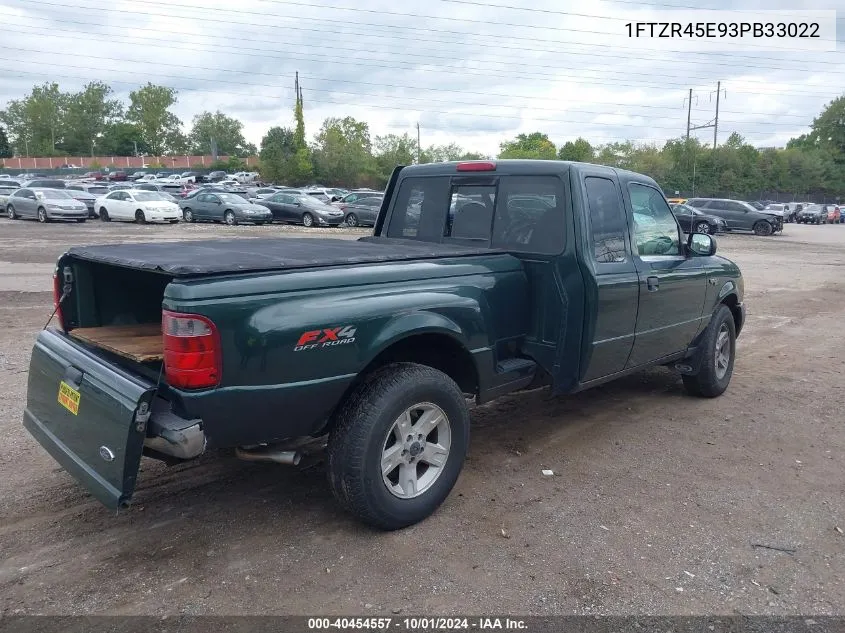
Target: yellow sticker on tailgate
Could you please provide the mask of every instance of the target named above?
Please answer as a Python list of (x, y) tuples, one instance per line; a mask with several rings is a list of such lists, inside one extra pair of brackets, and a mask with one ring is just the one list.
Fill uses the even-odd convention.
[(79, 392), (71, 387), (63, 381), (60, 382), (58, 397), (58, 402), (73, 414), (78, 416), (79, 405), (81, 396)]

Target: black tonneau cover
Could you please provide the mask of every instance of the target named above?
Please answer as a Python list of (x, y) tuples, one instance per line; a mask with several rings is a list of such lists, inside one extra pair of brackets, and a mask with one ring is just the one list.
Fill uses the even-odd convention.
[(153, 243), (132, 243), (73, 247), (68, 251), (73, 258), (139, 270), (144, 270), (182, 277), (256, 271), (267, 271), (303, 268), (468, 256), (489, 253), (491, 249), (457, 244), (444, 244), (380, 237), (365, 237), (358, 240), (330, 238), (244, 238)]

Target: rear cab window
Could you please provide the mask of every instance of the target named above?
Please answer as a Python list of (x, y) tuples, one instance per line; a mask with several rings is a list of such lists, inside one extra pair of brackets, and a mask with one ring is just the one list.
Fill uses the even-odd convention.
[(565, 247), (566, 193), (564, 182), (557, 176), (504, 175), (500, 176), (445, 176), (407, 177), (400, 181), (386, 233), (388, 237), (437, 242), (458, 242), (518, 252), (552, 255), (561, 253)]

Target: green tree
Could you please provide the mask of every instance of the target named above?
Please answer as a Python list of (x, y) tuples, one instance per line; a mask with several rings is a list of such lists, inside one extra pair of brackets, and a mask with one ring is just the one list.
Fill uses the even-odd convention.
[(482, 154), (477, 152), (469, 152), (455, 143), (440, 146), (432, 145), (425, 149), (422, 153), (421, 162), (425, 163), (432, 162), (444, 162), (466, 160), (481, 160), (487, 157)]
[(825, 107), (819, 116), (814, 119), (811, 129), (810, 138), (805, 140), (820, 148), (832, 150), (834, 159), (840, 162), (845, 162), (845, 94), (835, 99)]
[(107, 98), (113, 93), (111, 87), (99, 81), (94, 81), (89, 83), (79, 92), (68, 95), (64, 126), (64, 132), (61, 148), (72, 155), (95, 154), (95, 142), (103, 135), (107, 126), (118, 121), (123, 116), (123, 106), (119, 100)]
[(522, 159), (539, 159), (552, 160), (557, 158), (557, 150), (546, 134), (539, 132), (535, 132), (530, 134), (520, 134), (513, 140), (501, 143), (499, 158), (505, 159), (509, 158)]
[(150, 147), (143, 139), (143, 135), (139, 125), (120, 121), (106, 124), (101, 135), (95, 142), (95, 153), (102, 155), (129, 156), (140, 155), (146, 155), (150, 153)]
[(417, 149), (416, 139), (413, 139), (406, 133), (402, 135), (389, 134), (384, 136), (377, 136), (374, 143), (375, 149), (374, 153), (380, 184), (386, 183), (394, 168), (398, 165), (410, 165), (415, 162)]
[(57, 83), (46, 83), (33, 87), (30, 94), (22, 99), (9, 101), (5, 110), (0, 113), (0, 121), (5, 125), (18, 154), (29, 156), (54, 156), (60, 153), (56, 146), (61, 143), (67, 102), (67, 94), (61, 92)]
[(228, 116), (218, 110), (213, 113), (207, 111), (195, 116), (192, 123), (192, 129), (189, 135), (189, 146), (192, 153), (201, 155), (212, 152), (212, 147), (216, 146), (217, 154), (238, 157), (254, 155), (255, 147), (247, 142), (243, 134), (243, 124), (238, 120)]
[(297, 152), (295, 132), (289, 128), (277, 127), (271, 127), (262, 139), (259, 153), (260, 163), (260, 172), (264, 181), (293, 184), (292, 171), (294, 167), (293, 160)]
[(13, 153), (4, 129), (0, 126), (0, 158), (8, 158), (13, 156)]
[(148, 83), (130, 94), (130, 105), (127, 115), (127, 120), (140, 128), (143, 141), (150, 147), (150, 151), (155, 155), (161, 155), (173, 151), (178, 152), (183, 151), (188, 143), (181, 131), (181, 122), (176, 115), (169, 110), (177, 101), (177, 91), (171, 88)]
[(295, 122), (295, 143), (297, 150), (307, 147), (305, 136), (304, 109), (304, 105), (301, 88), (299, 82), (298, 73), (297, 73), (295, 86), (296, 94), (295, 108), (294, 112)]
[(579, 136), (575, 141), (568, 141), (560, 148), (558, 158), (562, 160), (584, 162), (589, 162), (593, 160), (594, 152), (592, 145), (586, 140)]
[(327, 184), (345, 186), (356, 186), (376, 177), (374, 162), (368, 124), (350, 117), (342, 118), (326, 118), (317, 136), (313, 152), (315, 173), (316, 177)]

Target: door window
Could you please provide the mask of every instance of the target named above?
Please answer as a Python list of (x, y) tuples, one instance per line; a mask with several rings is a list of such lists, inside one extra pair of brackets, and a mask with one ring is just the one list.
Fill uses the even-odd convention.
[(491, 238), (493, 215), (496, 199), (496, 185), (461, 185), (452, 187), (449, 214), (444, 233), (444, 237), (460, 238), (488, 242)]
[(628, 187), (633, 211), (634, 223), (635, 246), (639, 256), (658, 255), (680, 255), (680, 235), (678, 225), (662, 194), (652, 187), (632, 182)]
[(555, 176), (505, 176), (500, 181), (492, 246), (512, 251), (552, 255), (558, 254), (563, 251), (565, 234), (564, 199), (564, 191), (562, 181)]
[(387, 229), (387, 237), (418, 239), (429, 241), (440, 241), (443, 236), (447, 213), (449, 208), (450, 178), (442, 177), (410, 177), (402, 180), (398, 189)]
[(627, 259), (625, 240), (625, 235), (627, 231), (627, 225), (618, 190), (614, 182), (608, 178), (596, 177), (586, 177), (585, 182), (589, 211), (591, 239), (593, 246), (594, 258), (597, 263), (624, 263)]

